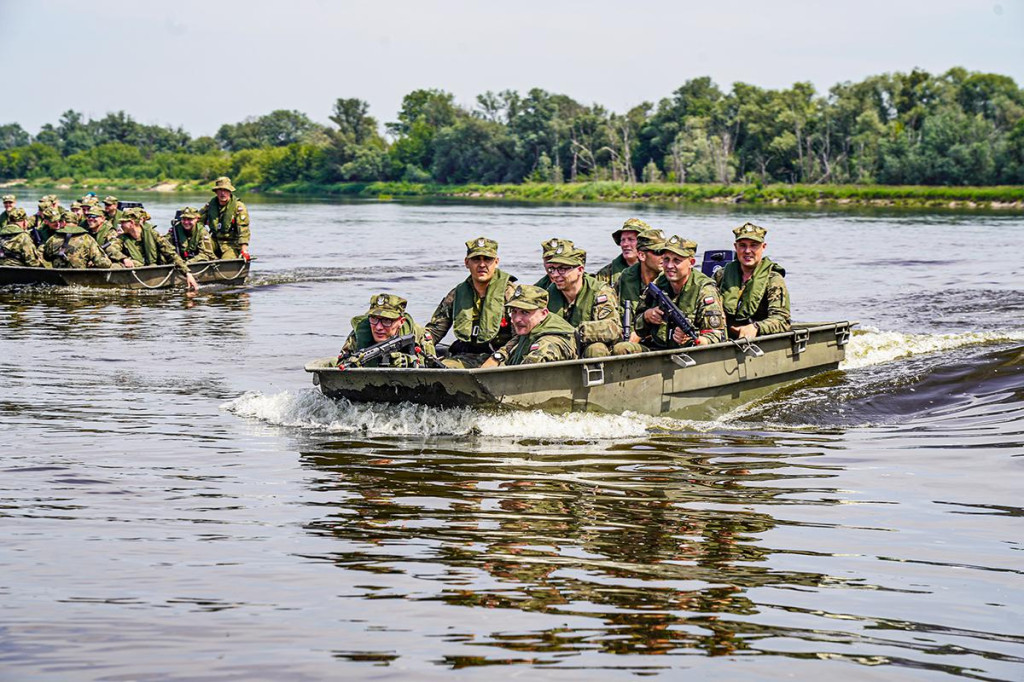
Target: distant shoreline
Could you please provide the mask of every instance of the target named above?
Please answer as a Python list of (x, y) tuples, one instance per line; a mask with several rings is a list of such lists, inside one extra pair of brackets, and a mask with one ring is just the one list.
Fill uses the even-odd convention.
[[(1024, 186), (955, 187), (941, 186), (829, 185), (740, 185), (598, 182), (553, 184), (537, 183), (491, 185), (444, 185), (396, 182), (317, 184), (300, 182), (268, 187), (240, 187), (238, 193), (321, 197), (346, 197), (383, 200), (399, 198), (477, 199), (521, 201), (696, 203), (809, 206), (867, 206), (1012, 210), (1024, 208)], [(108, 192), (121, 190), (168, 193), (208, 192), (211, 185), (207, 182), (176, 180), (136, 180), (89, 178), (78, 181), (67, 179), (11, 180), (0, 184), (0, 188), (11, 190), (23, 188)]]

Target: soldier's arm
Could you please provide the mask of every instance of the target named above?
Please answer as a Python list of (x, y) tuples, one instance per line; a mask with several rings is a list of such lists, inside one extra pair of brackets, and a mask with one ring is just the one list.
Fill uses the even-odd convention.
[(89, 251), (87, 255), (87, 266), (95, 268), (111, 268), (113, 264), (111, 260), (107, 257), (96, 242), (91, 240), (87, 242)]
[(185, 275), (191, 274), (188, 267), (179, 255), (171, 242), (164, 236), (154, 232), (156, 238), (157, 248), (161, 255), (161, 260), (165, 262), (172, 263), (178, 271)]
[(240, 201), (236, 201), (236, 224), (238, 228), (239, 241), (240, 245), (247, 246), (250, 240), (250, 218), (245, 204)]
[(586, 344), (601, 342), (608, 344), (613, 344), (622, 340), (622, 324), (619, 311), (618, 298), (611, 286), (605, 285), (598, 290), (591, 313), (591, 320), (581, 323), (578, 328), (580, 332), (580, 339)]
[(453, 288), (438, 305), (430, 321), (425, 326), (426, 330), (429, 331), (435, 342), (441, 342), (450, 329), (453, 323), (453, 314), (452, 310), (455, 296), (455, 289)]
[(702, 287), (694, 316), (695, 325), (699, 329), (700, 344), (709, 344), (721, 342), (726, 339), (725, 318), (721, 295), (716, 286), (710, 283)]
[(576, 358), (576, 345), (574, 340), (568, 337), (550, 335), (552, 336), (543, 336), (536, 342), (537, 348), (531, 351), (524, 356), (522, 364), (532, 364), (572, 359)]
[(768, 314), (766, 318), (755, 323), (758, 329), (758, 335), (765, 335), (786, 332), (791, 329), (790, 305), (789, 296), (784, 277), (776, 272), (771, 272), (765, 294), (767, 301)]
[(358, 350), (356, 340), (356, 335), (354, 329), (346, 339), (338, 355), (338, 365), (343, 364), (344, 360)]
[[(209, 234), (204, 231), (203, 236), (200, 242), (200, 253), (191, 260), (194, 261), (211, 261), (216, 260), (216, 256), (212, 239)], [(194, 229), (203, 229), (201, 225), (197, 225)]]
[(25, 256), (26, 256), (26, 264), (32, 267), (52, 267), (48, 261), (44, 258), (42, 249), (37, 247), (29, 238), (27, 245)]

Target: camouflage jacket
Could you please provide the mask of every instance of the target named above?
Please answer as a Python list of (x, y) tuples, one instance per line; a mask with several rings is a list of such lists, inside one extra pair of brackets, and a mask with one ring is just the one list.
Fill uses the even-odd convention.
[(71, 225), (60, 230), (46, 242), (43, 250), (45, 257), (49, 259), (55, 268), (111, 268), (113, 264), (101, 249), (88, 231), (80, 227)]
[(213, 241), (202, 225), (196, 224), (190, 233), (179, 223), (172, 225), (166, 236), (174, 246), (179, 255), (184, 259), (187, 264), (216, 260)]
[(511, 366), (523, 364), (531, 364), (574, 359), (578, 356), (574, 328), (557, 314), (549, 313), (528, 335), (515, 337), (492, 355), (498, 364)]
[(597, 342), (612, 344), (622, 340), (622, 325), (619, 313), (618, 299), (613, 288), (609, 285), (588, 274), (584, 274), (582, 286), (575, 300), (570, 304), (560, 290), (552, 283), (547, 289), (549, 297), (548, 310), (557, 314), (577, 330), (579, 342), (585, 346)]
[[(356, 352), (375, 345), (369, 323), (368, 316), (362, 315), (352, 319), (352, 330), (346, 340), (339, 354), (337, 364), (342, 366)], [(400, 353), (404, 355), (411, 355), (416, 366), (424, 366), (426, 356), (436, 357), (436, 350), (430, 333), (423, 327), (415, 323), (411, 316), (407, 315), (397, 334), (398, 336), (414, 333), (416, 345), (412, 354)], [(392, 359), (385, 357), (370, 362), (363, 366), (388, 366), (392, 364)]]
[[(656, 285), (665, 292), (698, 331), (701, 338), (707, 343), (716, 343), (726, 340), (725, 321), (720, 294), (712, 279), (694, 268), (680, 292), (675, 295), (670, 283), (664, 275), (660, 275), (655, 281)], [(667, 319), (655, 328), (644, 319), (644, 313), (654, 305), (650, 299), (645, 299), (638, 305), (634, 322), (636, 332), (643, 340), (644, 344), (657, 348), (672, 348), (681, 346), (672, 339)]]
[(715, 280), (721, 290), (727, 325), (731, 326), (748, 320), (756, 324), (758, 336), (786, 332), (791, 329), (790, 302), (788, 291), (784, 278), (785, 269), (764, 257), (748, 281), (743, 282), (741, 269), (737, 261), (732, 261), (715, 273)]
[(188, 268), (184, 261), (178, 255), (173, 246), (164, 236), (159, 234), (150, 225), (144, 225), (141, 237), (138, 241), (125, 233), (118, 235), (115, 240), (122, 253), (133, 261), (136, 266), (166, 264), (173, 264), (177, 270), (183, 274), (189, 274)]
[(250, 228), (250, 219), (246, 205), (233, 196), (223, 208), (215, 197), (200, 209), (200, 216), (198, 224), (205, 225), (209, 228), (212, 237), (215, 242), (232, 242), (241, 245), (248, 245), (251, 237)]
[(12, 223), (0, 228), (0, 266), (49, 267), (49, 264), (45, 261), (41, 251), (34, 243), (30, 234), (18, 225)]
[(598, 271), (594, 276), (600, 280), (614, 286), (618, 280), (621, 274), (629, 265), (621, 254), (614, 259)]

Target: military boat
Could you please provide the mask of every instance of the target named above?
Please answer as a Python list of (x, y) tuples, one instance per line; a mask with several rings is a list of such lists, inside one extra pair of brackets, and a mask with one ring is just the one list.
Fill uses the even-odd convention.
[[(38, 285), (144, 289), (158, 289), (184, 286), (184, 277), (174, 269), (174, 265), (152, 265), (133, 268), (113, 269), (96, 269), (48, 268), (9, 266), (0, 266), (0, 285)], [(250, 272), (250, 261), (242, 259), (228, 259), (189, 264), (189, 269), (199, 284), (212, 284), (235, 285), (243, 283)]]
[(324, 395), (358, 402), (413, 403), (437, 406), (494, 406), (562, 412), (583, 411), (614, 413), (627, 411), (689, 419), (710, 419), (765, 395), (789, 383), (834, 369), (844, 360), (853, 322), (795, 324), (790, 332), (690, 348), (655, 351), (632, 355), (483, 369), (381, 368), (335, 368), (335, 358), (321, 358), (304, 366)]

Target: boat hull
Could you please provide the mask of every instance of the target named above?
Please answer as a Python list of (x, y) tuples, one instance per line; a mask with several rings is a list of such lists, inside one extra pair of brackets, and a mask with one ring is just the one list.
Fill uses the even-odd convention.
[[(174, 270), (174, 265), (154, 265), (120, 269), (97, 269), (43, 268), (4, 266), (0, 267), (0, 285), (35, 285), (141, 289), (158, 289), (184, 286), (184, 277)], [(229, 259), (190, 264), (189, 268), (199, 284), (212, 284), (235, 285), (243, 283), (250, 272), (250, 262), (243, 259)]]
[(659, 351), (627, 356), (586, 359), (523, 366), (465, 370), (452, 369), (354, 368), (340, 370), (333, 366), (333, 357), (310, 362), (304, 369), (313, 374), (313, 382), (326, 396), (362, 402), (409, 402), (437, 406), (502, 406), (558, 412), (581, 411), (616, 413), (626, 411), (693, 419), (708, 419), (753, 400), (794, 381), (837, 368), (844, 358), (852, 322), (795, 325), (792, 332), (759, 337), (753, 343), (731, 342), (685, 349)]

